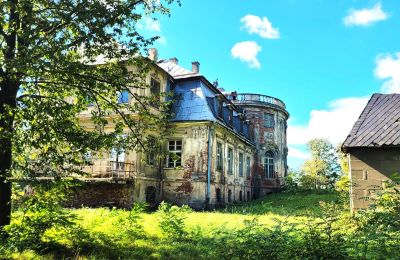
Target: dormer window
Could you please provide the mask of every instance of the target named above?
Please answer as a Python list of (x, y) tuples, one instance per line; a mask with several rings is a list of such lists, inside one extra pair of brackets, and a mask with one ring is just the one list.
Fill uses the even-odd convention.
[(218, 98), (217, 99), (217, 105), (218, 109), (217, 114), (218, 112), (218, 117), (223, 118), (223, 101)]
[(233, 110), (229, 108), (228, 120), (230, 125), (233, 125)]

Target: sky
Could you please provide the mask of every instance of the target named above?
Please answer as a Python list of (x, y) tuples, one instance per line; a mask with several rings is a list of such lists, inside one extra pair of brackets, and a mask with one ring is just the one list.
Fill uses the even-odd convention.
[(154, 44), (159, 52), (159, 58), (177, 57), (180, 65), (190, 69), (192, 61), (200, 61), (200, 72), (212, 82), (217, 79), (221, 88), (231, 91), (259, 93), (276, 97), (284, 101), (290, 114), (288, 129), (289, 167), (298, 168), (310, 156), (305, 144), (312, 138), (326, 138), (336, 145), (343, 142), (362, 110), (373, 93), (400, 93), (400, 0), (394, 0), (198, 0), (182, 0), (182, 5), (172, 4), (170, 16), (145, 17), (140, 23), (140, 30), (146, 35), (159, 35), (160, 39)]

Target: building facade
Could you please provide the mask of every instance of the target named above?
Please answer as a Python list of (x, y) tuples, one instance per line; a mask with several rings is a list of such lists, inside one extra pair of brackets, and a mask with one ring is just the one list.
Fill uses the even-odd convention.
[(372, 202), (371, 197), (376, 191), (381, 190), (390, 179), (393, 174), (400, 173), (400, 104), (400, 94), (374, 94), (371, 98), (351, 130), (342, 147), (343, 152), (347, 153), (349, 165), (349, 177), (351, 182), (350, 191), (350, 205), (352, 210), (355, 210), (368, 207)]
[[(250, 200), (278, 190), (287, 171), (286, 122), (289, 116), (282, 101), (274, 98), (256, 94), (236, 94), (224, 92), (201, 75), (199, 62), (193, 62), (191, 71), (181, 67), (176, 58), (157, 61), (157, 51), (152, 49), (149, 58), (156, 62), (154, 68), (150, 73), (147, 80), (151, 90), (155, 84), (158, 92), (173, 92), (173, 101), (169, 126), (170, 130), (161, 147), (166, 156), (162, 157), (155, 152), (140, 153), (133, 151), (125, 151), (116, 158), (112, 151), (106, 159), (96, 160), (84, 170), (89, 172), (93, 180), (91, 184), (86, 184), (76, 191), (72, 206), (87, 205), (98, 205), (109, 202), (116, 206), (129, 207), (134, 202), (146, 202), (153, 204), (164, 201), (180, 205), (185, 204), (195, 208), (219, 207), (230, 203)], [(81, 122), (91, 128), (89, 117), (83, 114)], [(98, 199), (92, 198), (94, 193)], [(129, 95), (125, 100), (129, 102)]]

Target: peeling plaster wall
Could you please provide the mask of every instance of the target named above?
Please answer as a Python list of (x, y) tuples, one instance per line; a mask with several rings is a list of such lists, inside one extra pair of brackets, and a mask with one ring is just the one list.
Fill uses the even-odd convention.
[[(255, 163), (253, 167), (254, 171), (253, 180), (255, 197), (263, 196), (280, 188), (284, 178), (287, 174), (287, 154), (288, 150), (287, 145), (287, 138), (286, 134), (288, 113), (280, 108), (264, 103), (257, 102), (257, 103), (233, 101), (235, 104), (244, 109), (246, 116), (251, 121), (251, 129), (254, 135), (254, 141), (256, 145), (256, 152), (254, 156)], [(264, 160), (266, 151), (272, 151), (274, 154), (275, 178), (270, 179), (266, 178), (264, 170)], [(265, 118), (264, 116), (266, 113), (274, 115), (274, 128), (269, 128), (265, 126)]]

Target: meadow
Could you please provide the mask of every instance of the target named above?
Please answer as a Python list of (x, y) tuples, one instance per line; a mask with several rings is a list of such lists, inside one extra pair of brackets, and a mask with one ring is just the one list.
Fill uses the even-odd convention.
[[(26, 228), (20, 220), (30, 214), (21, 214), (21, 210), (14, 213), (14, 224), (10, 230), (9, 246), (4, 246), (0, 251), (5, 258), (18, 259), (174, 259), (347, 259), (359, 259), (380, 258), (382, 252), (376, 249), (383, 244), (371, 238), (365, 248), (365, 238), (371, 234), (356, 225), (342, 196), (337, 192), (315, 191), (271, 194), (265, 198), (241, 204), (235, 204), (223, 209), (195, 212), (186, 207), (178, 207), (162, 203), (157, 211), (149, 211), (142, 205), (135, 205), (132, 210), (101, 208), (61, 209), (62, 212), (46, 213), (53, 216), (49, 221), (57, 222), (57, 225), (45, 226), (43, 216), (35, 230), (31, 230), (32, 224)], [(386, 255), (395, 257), (398, 244), (385, 245)], [(41, 233), (34, 239), (32, 232)], [(383, 245), (388, 244), (386, 239)], [(45, 229), (40, 231), (41, 226)]]

